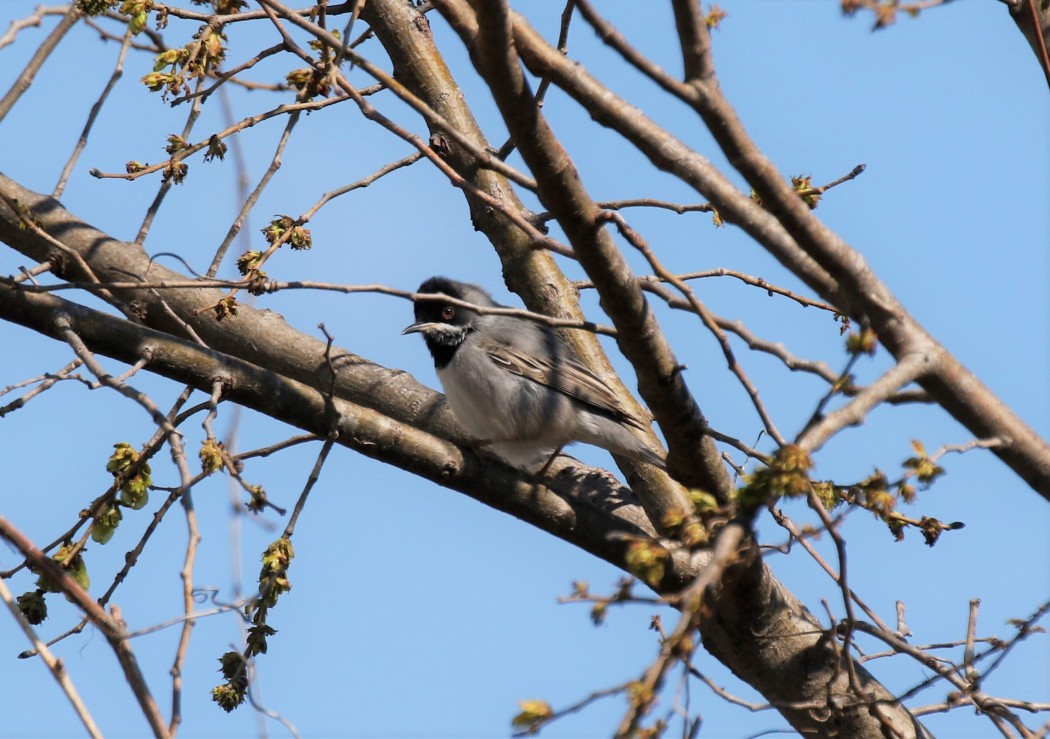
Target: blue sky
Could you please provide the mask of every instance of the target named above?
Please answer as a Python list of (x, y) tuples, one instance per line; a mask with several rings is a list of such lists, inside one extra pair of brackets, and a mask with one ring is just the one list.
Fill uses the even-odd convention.
[[(721, 84), (754, 138), (785, 175), (808, 174), (822, 184), (865, 162), (865, 174), (827, 194), (817, 213), (858, 250), (924, 325), (1044, 437), (1050, 437), (1048, 96), (1034, 57), (1000, 3), (954, 3), (875, 34), (865, 16), (845, 19), (834, 4), (799, 0), (726, 0), (729, 16), (714, 38)], [(615, 610), (595, 629), (584, 606), (556, 604), (575, 579), (610, 592), (622, 573), (525, 524), (382, 464), (336, 449), (296, 529), (292, 588), (270, 617), (278, 632), (258, 664), (261, 700), (310, 736), (504, 736), (520, 699), (545, 698), (556, 708), (638, 676), (658, 650), (648, 605)], [(930, 549), (913, 533), (899, 544), (863, 511), (846, 523), (853, 588), (886, 620), (903, 599), (916, 645), (964, 637), (969, 599), (981, 598), (979, 633), (1009, 637), (1006, 619), (1027, 617), (1050, 593), (1047, 504), (991, 455), (978, 452), (945, 458), (948, 475), (920, 497), (912, 512), (968, 524)], [(504, 302), (519, 304), (501, 285), (499, 263), (485, 239), (471, 228), (462, 196), (422, 163), (330, 204), (311, 223), (315, 245), (311, 252), (281, 252), (267, 267), (273, 277), (412, 288), (439, 272), (486, 285)], [(111, 392), (65, 383), (0, 422), (0, 457), (7, 473), (0, 511), (40, 544), (53, 539), (109, 483), (104, 463), (117, 440), (140, 444), (153, 432), (149, 416)], [(80, 27), (71, 33), (0, 128), (0, 172), (49, 193), (116, 58), (117, 46)], [(127, 160), (160, 161), (165, 138), (185, 120), (135, 81), (152, 67), (149, 56), (132, 54), (62, 200), (71, 211), (118, 237), (132, 239), (159, 181), (93, 180), (88, 168), (119, 172)], [(301, 119), (277, 174), (245, 230), (254, 248), (271, 213), (302, 214), (323, 194), (411, 151), (341, 104)], [(430, 359), (418, 337), (401, 337), (411, 307), (391, 297), (297, 292), (258, 299), (309, 335), (322, 320), (340, 345), (437, 386)], [(696, 203), (686, 186), (657, 172), (554, 90), (543, 107), (597, 200), (649, 196)], [(893, 477), (916, 437), (932, 448), (969, 441), (970, 433), (935, 408), (879, 408), (864, 426), (833, 440), (817, 457), (816, 476), (857, 481), (880, 467)], [(236, 212), (235, 167), (192, 159), (187, 184), (172, 191), (146, 242), (149, 252), (175, 251), (202, 272)], [(801, 290), (766, 254), (733, 228), (713, 229), (708, 215), (625, 212), (667, 264), (682, 271), (729, 267)], [(729, 280), (705, 280), (696, 289), (712, 310), (838, 369), (846, 360), (832, 319)], [(0, 736), (76, 736), (80, 726), (40, 661), (13, 659), (27, 644), (11, 619), (0, 620)], [(182, 736), (255, 736), (264, 720), (245, 707), (228, 717), (209, 701), (221, 654), (241, 642), (235, 617), (226, 614), (198, 621), (185, 669)], [(713, 339), (689, 315), (661, 315), (700, 404), (716, 429), (752, 439), (760, 426)], [(179, 615), (185, 523), (173, 510), (115, 599), (133, 630)], [(137, 737), (147, 730), (104, 640), (90, 630), (55, 647), (105, 734)], [(605, 82), (719, 165), (725, 164), (696, 117), (621, 64), (577, 18), (568, 49)], [(230, 491), (218, 477), (193, 491), (203, 536), (196, 581), (232, 601)], [(735, 348), (785, 435), (797, 433), (820, 397), (822, 386), (736, 344)], [(1048, 639), (1036, 634), (984, 684), (988, 693), (1044, 702), (1050, 698)], [(663, 4), (610, 3), (604, 11), (640, 48), (677, 73), (671, 21)], [(61, 367), (69, 351), (22, 328), (2, 324), (0, 387)], [(292, 506), (314, 462), (316, 443), (249, 464), (246, 474), (280, 505)], [(705, 717), (701, 737), (740, 737), (786, 726), (776, 713), (751, 714), (726, 705), (701, 686), (693, 689), (693, 708)], [(822, 598), (841, 616), (836, 586), (798, 550), (769, 558), (776, 574), (822, 619)], [(94, 593), (102, 593), (163, 496), (156, 492), (147, 510), (126, 516), (112, 543), (88, 551)], [(136, 639), (133, 646), (166, 716), (177, 628)], [(608, 736), (624, 707), (614, 697), (549, 727), (544, 737)], [(223, 433), (236, 423), (241, 450), (272, 443), (296, 432), (255, 414), (224, 408), (216, 423)], [(462, 51), (449, 60), (491, 143), (501, 144), (506, 133)], [(241, 526), (242, 588), (250, 590), (262, 551), (284, 524), (272, 514)], [(269, 162), (284, 121), (274, 119), (241, 137), (253, 185)], [(30, 29), (0, 53), (0, 90), (6, 90), (45, 31)], [(927, 718), (937, 736), (987, 736), (992, 728), (965, 710)], [(870, 664), (891, 689), (907, 689), (924, 678), (923, 668), (899, 658)], [(271, 30), (231, 31), (231, 60), (274, 42)], [(275, 106), (279, 97), (259, 92), (230, 96), (235, 118)], [(77, 622), (71, 607), (51, 597), (52, 616), (40, 630), (48, 638)], [(562, 3), (529, 3), (536, 26), (553, 39)], [(704, 653), (696, 665), (740, 696), (757, 697)], [(380, 110), (420, 134), (426, 129), (388, 94), (374, 98)], [(180, 389), (140, 374), (133, 382), (168, 406)], [(223, 127), (219, 105), (208, 105), (191, 138), (196, 141)], [(0, 5), (0, 28), (31, 12), (36, 2), (10, 0)], [(14, 274), (25, 258), (0, 249), (0, 274)], [(758, 524), (764, 542), (780, 543), (786, 535), (767, 518)], [(252, 79), (278, 80), (288, 69), (274, 62), (257, 70)], [(593, 464), (608, 465), (604, 451), (575, 447), (572, 453)], [(888, 364), (879, 356), (856, 369), (868, 381)], [(156, 483), (175, 484), (170, 463), (157, 460)], [(185, 427), (191, 451), (204, 439), (198, 422)], [(431, 21), (440, 45), (453, 38), (436, 14)], [(18, 562), (15, 552), (0, 547), (0, 570)], [(17, 595), (32, 585), (23, 574), (8, 583)], [(943, 684), (924, 695), (921, 704), (944, 700)], [(173, 28), (167, 38), (181, 44), (194, 29)], [(806, 521), (802, 505), (787, 503), (785, 511)], [(361, 52), (384, 64), (374, 42)], [(266, 720), (265, 732), (282, 737), (281, 725)]]

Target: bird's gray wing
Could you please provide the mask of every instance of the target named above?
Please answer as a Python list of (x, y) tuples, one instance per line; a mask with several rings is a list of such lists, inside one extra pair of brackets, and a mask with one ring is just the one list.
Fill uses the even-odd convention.
[(645, 431), (645, 426), (597, 376), (582, 364), (570, 358), (563, 358), (557, 367), (550, 361), (525, 354), (516, 348), (493, 342), (485, 342), (484, 349), (489, 358), (498, 366), (506, 371), (555, 390), (593, 408), (597, 412)]

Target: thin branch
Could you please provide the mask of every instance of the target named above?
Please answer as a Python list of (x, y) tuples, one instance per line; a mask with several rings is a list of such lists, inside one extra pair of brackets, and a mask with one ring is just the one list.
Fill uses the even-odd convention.
[(749, 396), (765, 430), (780, 447), (786, 443), (760, 398), (758, 391), (736, 359), (728, 340), (710, 313), (684, 281), (676, 277), (670, 270), (666, 269), (646, 242), (626, 221), (619, 213), (604, 211), (599, 216), (599, 221), (612, 221), (625, 239), (641, 252), (659, 278), (673, 285), (686, 299), (694, 312), (698, 315), (705, 326), (715, 337), (721, 348), (730, 370), (736, 377)]
[(142, 406), (150, 415), (156, 425), (165, 431), (169, 436), (169, 440), (178, 435), (178, 431), (147, 395), (124, 384), (120, 383), (101, 366), (94, 357), (92, 353), (76, 333), (69, 316), (65, 314), (60, 314), (55, 317), (54, 322), (57, 331), (70, 346), (77, 356), (102, 384), (113, 389)]
[[(290, 114), (269, 165), (254, 189), (245, 201), (222, 243), (218, 247), (207, 272), (207, 276), (212, 277), (217, 273), (228, 249), (239, 232), (242, 224), (247, 218), (265, 188), (281, 166), (283, 153), (293, 131), (300, 117), (300, 113), (297, 109)], [(275, 244), (268, 253), (272, 253), (279, 244)], [(265, 260), (260, 258), (260, 265)]]
[[(228, 613), (232, 611), (244, 618), (242, 614), (243, 608), (251, 602), (254, 598), (244, 598), (232, 603), (219, 604), (214, 608), (201, 611), (196, 611), (189, 615), (183, 614), (153, 625), (130, 632), (126, 635), (126, 639), (133, 639), (152, 634), (180, 624), (185, 624), (188, 619), (195, 621), (212, 616)], [(195, 595), (201, 595), (203, 591), (196, 591)]]
[(304, 223), (313, 218), (316, 213), (331, 200), (358, 189), (367, 187), (388, 174), (397, 170), (411, 165), (423, 158), (423, 153), (418, 151), (399, 160), (386, 164), (371, 174), (345, 186), (325, 193), (314, 205), (301, 216), (300, 220)]
[[(173, 462), (178, 470), (181, 484), (176, 494), (183, 506), (187, 529), (187, 541), (183, 565), (179, 575), (183, 585), (183, 609), (186, 619), (183, 626), (170, 673), (172, 678), (172, 709), (169, 730), (172, 735), (176, 733), (182, 719), (181, 710), (182, 686), (182, 668), (189, 646), (189, 641), (195, 621), (193, 617), (194, 607), (194, 583), (193, 576), (198, 548), (201, 540), (191, 491), (194, 483), (189, 468), (181, 435), (174, 433), (168, 433), (168, 442)], [(215, 380), (213, 384), (213, 401), (222, 390), (222, 380)]]
[[(676, 278), (685, 281), (725, 276), (732, 277), (748, 285), (762, 289), (770, 295), (777, 294), (791, 299), (804, 307), (811, 307), (838, 314), (837, 309), (828, 303), (811, 299), (770, 283), (760, 277), (756, 277), (734, 270), (723, 268), (674, 275)], [(662, 278), (645, 276), (638, 279), (644, 280), (662, 280)]]
[[(691, 212), (708, 213), (715, 213), (719, 211), (715, 205), (708, 203), (683, 204), (652, 198), (631, 198), (611, 201), (598, 201), (599, 207), (608, 210), (618, 210), (637, 207), (644, 207), (668, 210), (680, 215)], [(848, 173), (824, 185), (815, 187), (809, 187), (797, 190), (799, 197), (821, 195), (828, 190), (854, 179), (866, 170), (866, 165), (860, 164)], [(554, 214), (549, 211), (543, 211), (535, 216), (536, 220), (546, 222), (555, 218)]]
[[(712, 313), (712, 317), (719, 329), (737, 335), (752, 350), (767, 353), (777, 358), (791, 371), (801, 371), (816, 375), (830, 384), (835, 384), (840, 376), (822, 361), (802, 359), (791, 353), (783, 343), (768, 341), (758, 337), (746, 327), (742, 321), (732, 321)], [(642, 286), (645, 291), (657, 296), (671, 308), (695, 314), (695, 310), (689, 301), (668, 289), (660, 278), (642, 278)], [(915, 401), (919, 399), (898, 394), (890, 398), (887, 402)], [(841, 392), (848, 394), (856, 394), (860, 390), (848, 384)], [(686, 279), (679, 274), (680, 279)]]
[[(5, 95), (0, 100), (0, 122), (4, 119), (20, 98), (31, 86), (37, 73), (66, 34), (83, 15), (76, 4), (66, 6), (64, 15), (54, 29), (37, 48), (30, 60)], [(12, 37), (18, 30), (13, 22), (5, 38)], [(48, 11), (44, 8), (38, 8), (37, 15), (33, 18), (38, 18)], [(0, 43), (0, 49), (5, 44)], [(38, 25), (39, 21), (31, 24)]]
[(67, 15), (70, 9), (68, 4), (57, 6), (47, 6), (41, 5), (36, 8), (32, 14), (23, 18), (12, 20), (6, 32), (0, 38), (0, 49), (14, 43), (19, 32), (28, 28), (41, 27), (44, 17), (52, 15)]
[(62, 380), (78, 378), (73, 372), (82, 365), (81, 360), (75, 359), (53, 374), (49, 373), (41, 377), (31, 379), (0, 390), (0, 397), (14, 389), (33, 383), (40, 383), (32, 389), (20, 397), (0, 408), (0, 418), (23, 407), (32, 399), (49, 389)]
[(332, 360), (331, 352), (334, 340), (323, 324), (319, 325), (327, 340), (325, 355), (325, 362), (331, 377), (331, 382), (325, 400), (326, 412), (330, 426), (329, 435), (324, 442), (305, 485), (297, 501), (283, 533), (283, 537), (289, 539), (293, 536), (298, 519), (304, 508), (309, 494), (319, 478), (320, 472), (338, 436), (338, 421), (337, 412), (334, 404), (335, 378), (337, 372)]
[[(393, 77), (354, 52), (348, 49), (345, 54), (353, 63), (386, 87), (420, 114), (431, 125), (442, 130), (446, 135), (473, 155), (480, 165), (499, 173), (528, 190), (536, 190), (535, 181), (514, 169), (490, 152), (478, 146), (448, 121)], [(311, 34), (333, 49), (339, 49), (343, 46), (342, 42), (326, 30), (298, 15), (277, 0), (258, 0), (266, 11), (287, 20)], [(282, 34), (292, 50), (299, 48), (282, 29)], [(350, 85), (339, 75), (340, 85), (345, 88)], [(307, 54), (304, 59), (313, 63)]]
[(167, 739), (170, 735), (127, 640), (125, 631), (119, 622), (104, 612), (100, 606), (73, 580), (59, 563), (47, 556), (40, 550), (5, 518), (0, 517), (0, 537), (8, 541), (31, 563), (33, 568), (46, 576), (50, 585), (56, 588), (70, 599), (102, 633), (114, 651), (129, 684), (155, 736), (159, 739)]
[(233, 458), (237, 460), (243, 460), (258, 457), (264, 458), (284, 449), (303, 443), (321, 440), (323, 438), (313, 434), (304, 434), (291, 437), (271, 445), (250, 451), (234, 454)]
[(717, 695), (728, 702), (745, 708), (752, 712), (756, 712), (768, 710), (775, 708), (771, 703), (754, 703), (747, 701), (732, 694), (727, 691), (694, 667), (689, 667), (689, 673), (703, 682)]
[(738, 558), (740, 548), (747, 537), (746, 529), (740, 523), (734, 522), (725, 526), (719, 533), (712, 546), (712, 558), (701, 574), (675, 598), (682, 612), (678, 622), (670, 636), (663, 640), (657, 660), (647, 668), (641, 679), (636, 699), (632, 701), (616, 732), (617, 737), (630, 737), (636, 733), (639, 721), (650, 709), (657, 696), (665, 674), (672, 664), (684, 654), (692, 651), (691, 647), (686, 648), (686, 639), (691, 645), (691, 636), (699, 625), (702, 611), (706, 608), (707, 591), (720, 583), (724, 570)]
[(56, 198), (61, 198), (68, 180), (86, 144), (97, 117), (110, 93), (123, 74), (123, 66), (133, 35), (130, 28), (125, 32), (114, 70), (102, 92), (92, 107), (84, 127), (71, 155), (63, 169), (52, 194)]
[(206, 138), (182, 148), (171, 158), (155, 164), (136, 168), (130, 172), (105, 172), (94, 168), (89, 172), (92, 176), (101, 179), (119, 179), (132, 181), (167, 168), (172, 162), (181, 161), (207, 148), (217, 140), (222, 140), (264, 121), (279, 116), (296, 114), (306, 111), (315, 111), (345, 101), (346, 97), (335, 97), (325, 99), (284, 104), (265, 112), (244, 118), (220, 131), (210, 135)]
[(528, 728), (521, 731), (512, 732), (512, 737), (519, 738), (534, 735), (545, 726), (569, 715), (575, 714), (601, 699), (624, 693), (632, 686), (631, 682), (595, 691), (577, 702), (557, 711), (553, 711), (541, 717), (537, 717), (529, 722)]
[(250, 69), (268, 57), (286, 50), (284, 44), (280, 43), (272, 46), (257, 53), (254, 57), (231, 69), (216, 75), (215, 82), (212, 86), (172, 99), (170, 105), (174, 107), (180, 104), (199, 97), (203, 102), (222, 85), (227, 82), (233, 80), (239, 74)]
[[(873, 622), (880, 628), (892, 633), (888, 625), (847, 585), (843, 589), (843, 583), (835, 571), (807, 540), (803, 533), (799, 531), (792, 520), (777, 509), (771, 507), (770, 511), (775, 521), (789, 532), (791, 538), (799, 543), (811, 557), (840, 588), (845, 590), (851, 600), (856, 603)], [(828, 519), (828, 523), (833, 526), (834, 522)]]
[[(842, 637), (844, 648), (847, 652), (853, 647), (853, 626), (856, 621), (854, 606), (854, 594), (848, 583), (847, 551), (845, 541), (811, 486), (808, 487), (807, 498), (810, 508), (816, 511), (834, 544), (839, 565), (838, 573), (832, 576), (840, 590), (846, 614), (846, 619), (840, 632)], [(846, 659), (846, 663), (850, 685), (858, 697), (863, 695), (853, 659)]]
[[(137, 245), (143, 244), (165, 198), (171, 187), (181, 181), (181, 177), (177, 177), (173, 174), (164, 177), (153, 201), (148, 208), (145, 216), (134, 241)], [(201, 101), (199, 97), (192, 101), (191, 107), (180, 135), (182, 141), (187, 140), (201, 112)], [(175, 172), (179, 167), (186, 168), (182, 163), (184, 155), (177, 151), (169, 162), (171, 169), (165, 173)], [(196, 80), (197, 90), (203, 89), (207, 77), (201, 76)], [(199, 45), (200, 41), (194, 42)]]
[(13, 598), (3, 579), (0, 579), (0, 598), (7, 606), (13, 618), (19, 625), (57, 682), (84, 726), (87, 733), (93, 739), (101, 739), (102, 735), (85, 705), (81, 699), (62, 661), (53, 656), (46, 645), (41, 641)]
[(931, 359), (921, 354), (912, 354), (901, 358), (894, 366), (873, 383), (860, 392), (846, 405), (828, 414), (802, 431), (794, 442), (809, 452), (817, 450), (836, 433), (846, 427), (860, 424), (869, 412), (902, 388), (931, 370)]

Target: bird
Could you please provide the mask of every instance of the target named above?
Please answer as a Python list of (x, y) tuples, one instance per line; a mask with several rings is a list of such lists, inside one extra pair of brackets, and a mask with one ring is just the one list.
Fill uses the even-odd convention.
[[(578, 441), (601, 447), (615, 454), (666, 469), (665, 459), (636, 434), (647, 427), (597, 375), (577, 360), (572, 351), (550, 327), (525, 318), (487, 313), (448, 300), (415, 298), (414, 321), (401, 334), (421, 333), (434, 361), (437, 374), (455, 418), (476, 441), (509, 465), (528, 472), (545, 471), (563, 446)], [(482, 308), (502, 308), (483, 287), (439, 276), (426, 279), (419, 287), (417, 294), (438, 294)]]

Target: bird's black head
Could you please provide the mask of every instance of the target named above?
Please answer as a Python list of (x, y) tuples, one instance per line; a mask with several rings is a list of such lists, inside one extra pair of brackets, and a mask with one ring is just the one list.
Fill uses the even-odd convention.
[[(404, 329), (403, 334), (422, 333), (439, 370), (449, 363), (460, 345), (468, 336), (479, 316), (478, 312), (466, 307), (438, 299), (417, 298), (414, 303), (415, 322)], [(490, 296), (480, 287), (442, 277), (431, 277), (423, 282), (417, 290), (418, 294), (439, 294), (461, 301), (483, 306), (495, 305)]]

